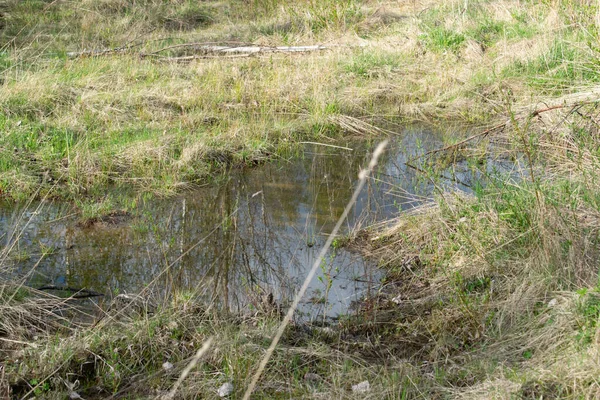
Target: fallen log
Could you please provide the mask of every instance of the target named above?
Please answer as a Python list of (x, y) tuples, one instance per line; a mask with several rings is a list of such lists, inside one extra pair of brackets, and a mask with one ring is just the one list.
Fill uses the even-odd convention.
[(113, 49), (90, 50), (86, 50), (75, 52), (67, 52), (66, 54), (68, 58), (88, 57), (92, 57), (108, 55), (122, 53), (124, 53), (131, 49), (128, 48), (117, 48)]
[(226, 46), (207, 45), (201, 46), (194, 47), (194, 50), (207, 53), (239, 54), (273, 53), (288, 53), (303, 52), (318, 51), (328, 49), (328, 47), (320, 45), (302, 46), (277, 46), (273, 47), (265, 46)]
[[(165, 51), (177, 48), (187, 47), (200, 54), (181, 57), (169, 57), (167, 58), (178, 61), (182, 61), (198, 58), (202, 58), (202, 55), (232, 55), (246, 56), (255, 54), (274, 53), (299, 53), (326, 50), (330, 47), (320, 45), (298, 46), (263, 46), (249, 45), (235, 46), (213, 45), (203, 45), (196, 43), (190, 43), (171, 46), (148, 53), (139, 53), (140, 58), (155, 57), (163, 57), (159, 54)], [(93, 57), (124, 53), (131, 50), (131, 46), (118, 48), (93, 50), (86, 50), (75, 52), (66, 52), (68, 58), (87, 57)]]

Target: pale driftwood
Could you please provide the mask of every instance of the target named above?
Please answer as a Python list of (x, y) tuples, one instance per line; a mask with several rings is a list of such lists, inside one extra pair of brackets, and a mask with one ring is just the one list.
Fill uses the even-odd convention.
[(260, 46), (225, 46), (208, 45), (204, 46), (198, 46), (193, 49), (206, 53), (238, 54), (274, 53), (283, 53), (306, 52), (325, 50), (327, 47), (322, 45), (300, 46), (278, 46), (274, 47)]
[(157, 59), (158, 61), (165, 62), (188, 62), (193, 60), (202, 59), (207, 59), (218, 58), (222, 59), (229, 58), (233, 58), (248, 57), (252, 54), (232, 54), (230, 55), (224, 55), (220, 56), (216, 55), (194, 55), (190, 56), (172, 57), (162, 57)]
[[(324, 50), (329, 48), (321, 45), (305, 46), (282, 46), (274, 47), (252, 46), (232, 46), (202, 45), (200, 46), (194, 45), (190, 47), (199, 54), (176, 57), (165, 57), (158, 55), (158, 53), (170, 48), (166, 48), (159, 51), (147, 54), (141, 54), (140, 57), (158, 57), (159, 60), (169, 62), (185, 62), (198, 59), (221, 58), (227, 58), (248, 57), (254, 55), (280, 53), (300, 53)], [(176, 47), (182, 47), (180, 44)]]
[(254, 55), (280, 53), (300, 53), (324, 50), (328, 48), (325, 46), (316, 45), (314, 46), (283, 46), (275, 47), (245, 46), (234, 47), (226, 46), (199, 46), (192, 48), (199, 53), (194, 55), (175, 57), (164, 57), (154, 53), (139, 55), (142, 57), (152, 56), (163, 62), (187, 62), (199, 59), (224, 58), (230, 58), (249, 57)]
[(187, 43), (183, 43), (172, 45), (153, 51), (149, 53), (142, 54), (143, 57), (150, 56), (154, 56), (165, 51), (170, 50), (182, 48), (200, 48), (204, 46), (212, 46), (216, 45), (223, 46), (236, 47), (257, 46), (251, 43), (237, 42), (189, 42)]
[[(255, 54), (276, 53), (300, 53), (325, 50), (330, 47), (320, 45), (298, 46), (276, 46), (274, 47), (250, 45), (252, 46), (234, 46), (212, 45), (200, 45), (196, 43), (184, 44), (171, 46), (151, 53), (140, 53), (139, 56), (143, 58), (148, 57), (161, 57), (159, 53), (166, 50), (183, 47), (188, 47), (200, 54), (180, 57), (165, 57), (166, 60), (173, 61), (187, 61), (202, 58), (207, 58), (206, 55), (212, 55), (247, 56)], [(66, 54), (69, 58), (102, 56), (123, 53), (130, 51), (132, 46), (119, 48), (94, 50), (85, 50), (77, 52), (67, 52)]]

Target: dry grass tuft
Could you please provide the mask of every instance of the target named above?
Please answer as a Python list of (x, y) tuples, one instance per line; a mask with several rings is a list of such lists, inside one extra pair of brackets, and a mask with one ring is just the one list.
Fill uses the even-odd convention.
[[(593, 398), (600, 388), (594, 378), (594, 367), (586, 364), (598, 350), (598, 264), (600, 257), (597, 247), (600, 218), (595, 193), (600, 189), (592, 178), (599, 165), (597, 155), (589, 151), (598, 129), (593, 120), (598, 111), (596, 103), (587, 101), (543, 108), (543, 112), (513, 115), (511, 124), (486, 140), (497, 143), (514, 152), (511, 157), (523, 160), (516, 176), (490, 176), (485, 186), (470, 196), (460, 193), (439, 193), (434, 203), (424, 205), (373, 228), (368, 238), (357, 247), (377, 259), (388, 272), (388, 281), (378, 298), (364, 308), (376, 332), (386, 332), (382, 348), (418, 363), (427, 362), (437, 371), (443, 370), (443, 387), (454, 396), (468, 398), (502, 395), (535, 398), (550, 396)], [(399, 347), (396, 341), (405, 341), (411, 336), (410, 346)], [(423, 158), (430, 161), (444, 156), (437, 153)], [(467, 146), (482, 148), (474, 139)], [(449, 146), (444, 152), (457, 152), (457, 147)]]
[[(379, 260), (390, 276), (379, 295), (362, 303), (360, 317), (341, 322), (334, 339), (311, 327), (290, 327), (259, 387), (261, 397), (352, 397), (351, 385), (368, 378), (373, 398), (452, 397), (594, 398), (598, 396), (597, 369), (600, 307), (598, 281), (600, 214), (598, 176), (598, 20), (600, 9), (592, 2), (449, 1), (237, 1), (224, 2), (88, 0), (77, 6), (72, 3), (10, 0), (1, 6), (0, 103), (0, 194), (14, 200), (49, 194), (77, 200), (84, 193), (101, 212), (114, 203), (93, 203), (110, 186), (166, 194), (206, 179), (224, 166), (253, 164), (273, 156), (295, 143), (310, 140), (331, 142), (348, 135), (367, 137), (388, 132), (376, 125), (385, 120), (457, 121), (502, 127), (456, 146), (452, 134), (445, 150), (415, 160), (425, 180), (437, 189), (435, 201), (374, 228), (362, 248)], [(6, 362), (0, 371), (0, 394), (65, 395), (72, 376), (80, 380), (83, 398), (165, 394), (206, 337), (218, 336), (213, 350), (181, 386), (181, 394), (190, 397), (211, 397), (224, 381), (234, 380), (236, 393), (241, 395), (276, 323), (263, 314), (250, 318), (222, 314), (198, 298), (177, 294), (151, 313), (143, 312), (121, 318), (100, 308), (102, 322), (92, 327), (74, 326), (70, 302), (4, 283), (0, 287), (0, 349)], [(199, 58), (187, 64), (171, 62), (168, 57), (201, 55), (189, 43), (252, 43), (271, 46), (326, 44), (328, 51), (302, 54), (273, 54), (231, 58)], [(458, 162), (482, 174), (487, 183), (469, 195), (444, 192), (438, 177)], [(509, 176), (493, 174), (486, 163), (492, 150), (516, 166)], [(306, 372), (322, 377), (318, 385), (305, 377)]]

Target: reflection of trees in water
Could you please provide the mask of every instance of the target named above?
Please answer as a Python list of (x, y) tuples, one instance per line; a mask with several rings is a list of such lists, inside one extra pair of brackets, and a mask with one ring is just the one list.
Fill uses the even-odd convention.
[[(354, 180), (349, 174), (359, 169), (359, 162), (351, 157), (315, 157), (305, 158), (294, 164), (295, 168), (275, 166), (259, 170), (234, 178), (208, 199), (218, 207), (201, 207), (206, 198), (194, 199), (188, 208), (195, 210), (186, 215), (193, 221), (202, 221), (203, 231), (225, 220), (224, 227), (209, 239), (209, 245), (189, 254), (181, 266), (191, 275), (197, 275), (187, 281), (196, 281), (198, 273), (212, 277), (215, 293), (222, 294), (221, 299), (229, 298), (243, 305), (247, 300), (244, 294), (250, 292), (251, 296), (264, 293), (275, 293), (277, 297), (286, 297), (293, 292), (296, 282), (307, 266), (311, 264), (314, 251), (306, 246), (312, 235), (327, 223), (332, 224), (341, 214), (345, 202), (353, 188)], [(183, 232), (186, 237), (196, 237), (196, 232)], [(230, 297), (227, 292), (230, 287), (234, 288)], [(237, 207), (238, 212), (227, 220)], [(251, 195), (260, 192), (256, 197)]]
[[(159, 283), (162, 288), (174, 286), (187, 288), (204, 289), (207, 297), (225, 305), (232, 300), (234, 306), (248, 302), (248, 295), (273, 292), (278, 298), (287, 297), (312, 263), (324, 234), (328, 233), (339, 217), (354, 188), (358, 173), (368, 160), (367, 148), (356, 146), (354, 152), (317, 147), (308, 148), (302, 156), (246, 171), (231, 173), (229, 181), (221, 185), (204, 188), (171, 200), (153, 202), (140, 208), (142, 222), (148, 225), (146, 231), (133, 229), (128, 225), (100, 228), (80, 229), (67, 220), (46, 224), (40, 219), (31, 233), (31, 242), (40, 239), (54, 241), (58, 250), (42, 262), (39, 268), (46, 275), (44, 283), (61, 277), (70, 284), (84, 286), (101, 291), (114, 290), (121, 292), (139, 290), (168, 266), (174, 264)], [(406, 169), (404, 162), (414, 140), (408, 136), (400, 139), (398, 151), (388, 151), (381, 160), (380, 176), (370, 182), (358, 201), (353, 219), (357, 220), (365, 209), (370, 213), (386, 207), (389, 200), (381, 194), (387, 190), (388, 182), (409, 187), (414, 172)], [(44, 217), (46, 221), (65, 215), (55, 211)], [(201, 244), (187, 251), (205, 237)], [(316, 247), (310, 248), (306, 245), (313, 242)], [(29, 260), (28, 267), (38, 260)]]

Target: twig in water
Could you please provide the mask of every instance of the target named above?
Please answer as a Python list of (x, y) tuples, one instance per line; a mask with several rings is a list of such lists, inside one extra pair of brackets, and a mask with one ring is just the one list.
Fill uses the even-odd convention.
[(44, 285), (36, 290), (43, 291), (49, 290), (64, 291), (73, 292), (72, 297), (77, 299), (81, 298), (98, 297), (104, 296), (104, 294), (87, 289), (83, 288), (76, 288), (60, 286), (52, 285)]
[(445, 147), (429, 151), (423, 154), (410, 159), (405, 163), (410, 167), (414, 167), (410, 164), (414, 161), (420, 158), (426, 157), (433, 154), (455, 148), (460, 146), (477, 138), (485, 136), (494, 131), (505, 127), (507, 123), (505, 122), (495, 126), (484, 131), (471, 136), (457, 143), (452, 144)]
[(243, 399), (248, 400), (253, 392), (260, 377), (265, 368), (294, 313), (321, 263), (345, 219), (357, 200), (360, 193), (368, 177), (375, 167), (388, 142), (387, 139), (378, 145), (367, 168), (363, 170), (359, 173), (359, 182), (351, 198), (323, 247), (320, 252), (299, 291), (296, 295), (293, 302), (278, 329), (268, 349), (251, 381), (244, 395)]

